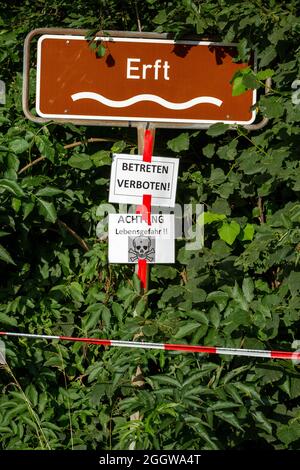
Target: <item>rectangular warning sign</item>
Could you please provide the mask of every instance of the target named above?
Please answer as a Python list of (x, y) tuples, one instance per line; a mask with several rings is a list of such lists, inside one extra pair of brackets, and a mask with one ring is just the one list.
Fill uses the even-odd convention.
[(149, 263), (175, 263), (174, 219), (174, 215), (168, 214), (151, 214), (151, 226), (142, 220), (142, 216), (138, 214), (109, 214), (109, 245), (108, 254), (110, 263), (125, 263), (133, 264), (138, 262), (138, 259), (144, 259)]
[(119, 154), (114, 154), (112, 164), (110, 185), (109, 202), (118, 203), (142, 204), (142, 196), (148, 194), (152, 196), (151, 206), (171, 207), (175, 207), (175, 202), (178, 172), (179, 158), (152, 157), (151, 163), (143, 162), (143, 158), (141, 155)]

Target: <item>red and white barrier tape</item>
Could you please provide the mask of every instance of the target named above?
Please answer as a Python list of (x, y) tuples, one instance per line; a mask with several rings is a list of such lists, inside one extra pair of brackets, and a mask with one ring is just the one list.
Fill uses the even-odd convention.
[(13, 332), (0, 332), (0, 336), (9, 336), (22, 337), (36, 339), (56, 340), (65, 341), (80, 342), (97, 345), (116, 347), (165, 350), (168, 351), (175, 351), (195, 353), (203, 353), (219, 355), (226, 355), (250, 357), (257, 357), (273, 359), (283, 359), (300, 360), (300, 352), (277, 351), (273, 350), (238, 349), (236, 348), (211, 347), (205, 346), (180, 344), (158, 343), (114, 340), (91, 338), (80, 338), (64, 336), (44, 335), (32, 334)]

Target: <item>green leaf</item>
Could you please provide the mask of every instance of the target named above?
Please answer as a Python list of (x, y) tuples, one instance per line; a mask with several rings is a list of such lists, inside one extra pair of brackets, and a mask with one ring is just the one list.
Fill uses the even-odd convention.
[(196, 280), (190, 280), (192, 281), (188, 281), (188, 283), (186, 285), (187, 290), (191, 293), (193, 303), (194, 302), (195, 303), (204, 302), (206, 298), (206, 292), (202, 289), (198, 287), (198, 281)]
[(240, 226), (237, 222), (233, 221), (229, 222), (231, 223), (224, 222), (220, 228), (219, 227), (218, 231), (220, 238), (230, 245), (232, 245), (240, 232)]
[(237, 418), (234, 414), (227, 411), (216, 411), (215, 414), (217, 416), (221, 419), (227, 422), (233, 426), (234, 427), (242, 431), (243, 431), (243, 429), (240, 424)]
[(233, 81), (232, 92), (232, 96), (238, 96), (245, 92), (247, 89), (244, 83), (242, 74), (239, 76), (235, 77)]
[(189, 134), (187, 133), (181, 133), (179, 136), (167, 142), (167, 147), (173, 151), (178, 153), (182, 151), (190, 149), (189, 148)]
[(243, 293), (245, 298), (246, 298), (247, 302), (251, 302), (253, 300), (254, 296), (254, 283), (252, 279), (250, 278), (244, 278), (242, 286)]
[(222, 380), (224, 384), (226, 384), (232, 381), (233, 378), (243, 373), (248, 370), (249, 366), (245, 365), (247, 366), (242, 366), (231, 370), (224, 376)]
[(3, 116), (0, 116), (0, 126), (5, 123), (5, 124), (10, 123), (9, 119)]
[(21, 197), (24, 196), (24, 193), (22, 189), (16, 181), (7, 179), (1, 179), (0, 182), (0, 188), (3, 188), (11, 193), (15, 196), (17, 197)]
[(157, 375), (151, 377), (151, 380), (164, 384), (170, 385), (177, 388), (180, 388), (181, 386), (180, 382), (172, 377), (164, 375)]
[(209, 302), (214, 301), (219, 307), (221, 311), (224, 309), (226, 305), (229, 298), (229, 296), (226, 292), (220, 291), (211, 291), (207, 296), (206, 301)]
[[(225, 181), (226, 177), (223, 170), (220, 168), (212, 168), (211, 174), (210, 177), (210, 181), (211, 185), (216, 186), (218, 186)], [(212, 209), (216, 212), (218, 212), (213, 205)], [(224, 212), (222, 209), (221, 213)]]
[(258, 401), (260, 403), (262, 402), (262, 398), (258, 391), (256, 389), (254, 385), (250, 385), (246, 383), (242, 382), (236, 382), (234, 385), (237, 389), (243, 392), (248, 397), (252, 398), (252, 397)]
[(21, 138), (16, 138), (9, 143), (9, 149), (13, 152), (17, 154), (20, 154), (26, 151), (30, 146), (30, 145), (25, 139)]
[(212, 253), (219, 258), (222, 259), (227, 257), (231, 251), (230, 247), (227, 245), (226, 244), (223, 240), (219, 239), (220, 240), (215, 240), (212, 244), (211, 249)]
[(217, 411), (230, 409), (234, 408), (238, 408), (240, 405), (234, 402), (226, 401), (220, 401), (215, 404), (207, 407), (207, 411)]
[[(212, 205), (212, 211), (216, 213), (221, 214), (229, 215), (231, 214), (231, 210), (228, 203), (225, 199), (219, 198), (217, 198), (215, 202)], [(221, 174), (219, 174), (219, 178), (222, 183), (223, 180), (223, 175)], [(211, 177), (212, 179), (213, 172), (211, 173)]]
[(101, 186), (107, 185), (109, 183), (109, 179), (107, 178), (97, 178), (99, 179), (95, 180), (95, 184)]
[(224, 146), (219, 147), (218, 151), (217, 149), (217, 154), (221, 159), (228, 160), (234, 160), (237, 154), (237, 146), (238, 142), (237, 140), (233, 140), (228, 144)]
[(90, 157), (93, 163), (96, 167), (106, 166), (110, 166), (112, 161), (111, 159), (110, 152), (108, 151), (102, 150), (95, 153)]
[(272, 435), (272, 426), (270, 423), (261, 411), (254, 411), (256, 412), (252, 412), (252, 415), (257, 422), (260, 427), (265, 430), (268, 434)]
[(165, 9), (161, 9), (158, 14), (153, 18), (153, 22), (160, 25), (161, 24), (165, 23), (167, 20), (167, 14)]
[(25, 403), (21, 404), (20, 404), (14, 407), (10, 410), (7, 412), (6, 417), (8, 417), (9, 420), (13, 420), (11, 419), (18, 416), (24, 416), (26, 411), (27, 413), (28, 411), (28, 405)]
[(216, 221), (220, 221), (226, 219), (226, 215), (224, 214), (220, 214), (208, 211), (206, 212), (204, 212), (204, 224), (208, 224), (212, 223)]
[(57, 367), (58, 369), (62, 369), (63, 367), (63, 359), (57, 355), (56, 354), (52, 356), (47, 360), (45, 361), (44, 366), (53, 367)]
[(265, 69), (267, 70), (263, 70), (259, 71), (256, 75), (256, 78), (259, 80), (266, 80), (268, 78), (272, 77), (274, 74), (274, 70), (270, 69)]
[(186, 292), (184, 288), (180, 286), (170, 286), (165, 289), (161, 297), (161, 301), (164, 302), (168, 302), (170, 299), (179, 297), (180, 296), (183, 294), (187, 293)]
[(97, 57), (99, 57), (100, 58), (105, 56), (106, 52), (106, 47), (101, 43), (97, 48), (96, 53)]
[(203, 154), (208, 158), (212, 158), (212, 157), (215, 153), (215, 144), (209, 143), (211, 144), (206, 145), (202, 150)]
[(292, 271), (289, 276), (287, 280), (287, 283), (289, 288), (292, 295), (292, 296), (296, 296), (300, 291), (300, 272)]
[(209, 127), (209, 128), (206, 133), (207, 133), (207, 135), (215, 137), (223, 134), (228, 130), (228, 125), (221, 123), (216, 123)]
[(248, 46), (248, 42), (246, 38), (243, 38), (243, 39), (239, 41), (237, 46), (239, 57), (242, 61), (248, 61), (249, 57), (250, 49)]
[(85, 331), (88, 331), (95, 328), (99, 322), (101, 315), (101, 311), (99, 308), (98, 310), (91, 313), (88, 317), (84, 318), (82, 323)]
[(201, 325), (200, 323), (195, 323), (192, 322), (188, 323), (179, 328), (179, 329), (174, 337), (177, 339), (180, 339), (190, 335), (190, 334), (202, 326)]
[(277, 437), (286, 445), (288, 445), (297, 440), (300, 439), (300, 425), (299, 421), (292, 421), (292, 420), (287, 424), (289, 425), (282, 425), (278, 427), (277, 433)]
[[(83, 302), (84, 300), (82, 286), (76, 281), (72, 281), (68, 287), (70, 293), (73, 299), (77, 302)], [(97, 313), (99, 309), (100, 308), (96, 308)], [(97, 306), (98, 306), (98, 304), (96, 304), (92, 307)]]
[(190, 179), (200, 185), (203, 183), (203, 177), (199, 171), (197, 171), (193, 172), (190, 176)]
[(41, 136), (39, 135), (35, 137), (35, 142), (39, 151), (41, 154), (41, 156), (43, 156), (53, 162), (54, 160), (55, 152), (50, 141), (47, 137), (48, 136), (43, 135)]
[(255, 225), (251, 224), (248, 223), (241, 231), (238, 237), (240, 241), (250, 241), (253, 239), (255, 231), (254, 226)]
[(32, 211), (33, 210), (35, 205), (34, 202), (23, 203), (23, 220), (25, 220)]
[(17, 320), (16, 319), (12, 317), (7, 315), (8, 314), (2, 313), (0, 311), (0, 323), (6, 324), (10, 326), (17, 326), (18, 324)]
[(36, 196), (48, 197), (52, 197), (62, 193), (64, 192), (60, 189), (53, 187), (46, 186), (38, 191), (36, 194)]
[(202, 311), (192, 310), (188, 313), (188, 316), (196, 320), (205, 325), (208, 325), (209, 323), (209, 318), (207, 313)]
[(155, 278), (170, 279), (175, 279), (177, 275), (177, 270), (174, 268), (170, 266), (160, 265), (161, 266), (156, 266), (151, 269), (151, 276)]
[(272, 45), (271, 45), (266, 48), (260, 53), (260, 59), (259, 68), (263, 68), (274, 60), (277, 54), (276, 53), (276, 48)]
[(69, 158), (68, 163), (71, 167), (83, 170), (86, 170), (90, 169), (93, 165), (93, 163), (90, 156), (83, 154), (75, 154)]
[(111, 148), (111, 152), (115, 153), (119, 153), (123, 152), (127, 145), (125, 141), (124, 140), (120, 140), (120, 141), (115, 142)]
[(237, 282), (236, 280), (233, 288), (232, 291), (232, 296), (235, 301), (240, 305), (240, 307), (246, 311), (248, 311), (249, 305), (248, 307), (248, 303), (244, 294), (240, 288)]
[(245, 85), (246, 89), (254, 89), (259, 88), (260, 84), (253, 72), (252, 70), (249, 70), (249, 73), (245, 74), (243, 77), (243, 84)]
[(133, 278), (133, 286), (136, 293), (140, 293), (141, 289), (141, 283), (140, 279), (136, 273), (134, 273)]
[(281, 99), (282, 98), (273, 96), (269, 97), (262, 96), (260, 99), (259, 104), (262, 111), (268, 118), (277, 118), (281, 117), (284, 113), (284, 107)]
[(145, 336), (153, 336), (157, 334), (158, 330), (158, 326), (154, 324), (150, 324), (143, 326), (143, 332)]
[(34, 407), (37, 405), (38, 401), (38, 393), (36, 389), (33, 384), (30, 384), (30, 385), (26, 387), (25, 394), (30, 401), (31, 403)]
[(297, 398), (300, 396), (300, 377), (291, 377), (290, 380), (290, 396), (292, 399)]
[(55, 223), (57, 219), (57, 216), (55, 208), (52, 202), (45, 201), (44, 199), (38, 198), (37, 198), (39, 209), (40, 214), (44, 217), (46, 221), (53, 223)]
[(141, 298), (138, 302), (135, 309), (137, 315), (141, 316), (145, 311), (147, 306), (147, 300), (143, 298)]
[(7, 250), (0, 244), (0, 260), (1, 260), (9, 264), (11, 264), (15, 265), (15, 263)]
[(237, 71), (230, 82), (232, 85), (232, 96), (239, 96), (250, 88), (255, 88), (257, 84), (257, 83), (253, 75), (253, 73), (250, 67), (246, 67)]
[[(117, 291), (117, 296), (120, 300), (125, 301), (129, 295), (133, 293), (132, 289), (130, 287), (126, 286), (120, 286)], [(133, 277), (134, 281), (133, 282), (135, 283), (137, 291), (139, 288), (139, 282), (138, 284), (139, 279), (135, 273)]]
[(11, 204), (12, 202), (12, 207), (16, 213), (18, 213), (21, 207), (22, 203), (20, 199), (16, 198), (12, 198)]
[(110, 327), (111, 319), (111, 313), (109, 309), (106, 305), (102, 304), (100, 309), (103, 322), (106, 329), (107, 329)]

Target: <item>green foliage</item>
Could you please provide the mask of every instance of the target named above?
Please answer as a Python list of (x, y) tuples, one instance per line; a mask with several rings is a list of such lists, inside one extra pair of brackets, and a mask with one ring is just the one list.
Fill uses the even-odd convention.
[(179, 136), (173, 139), (168, 141), (167, 145), (169, 149), (170, 149), (174, 152), (180, 152), (184, 150), (188, 150), (189, 148), (189, 134), (187, 133), (181, 133)]
[[(15, 329), (27, 332), (142, 340), (216, 346), (291, 350), (298, 339), (300, 312), (300, 210), (299, 133), (300, 107), (292, 102), (292, 82), (299, 77), (300, 62), (298, 0), (283, 2), (205, 1), (135, 2), (80, 0), (23, 0), (0, 4), (0, 78), (7, 83), (7, 105), (0, 105), (0, 330)], [(49, 124), (41, 126), (24, 119), (21, 107), (22, 44), (27, 33), (34, 28), (48, 26), (88, 29), (91, 42), (97, 29), (137, 31), (139, 20), (144, 31), (171, 32), (179, 37), (186, 32), (238, 44), (240, 58), (244, 60), (253, 48), (257, 51), (257, 72), (247, 68), (232, 78), (233, 94), (237, 95), (250, 88), (257, 88), (259, 118), (265, 115), (271, 120), (265, 128), (252, 132), (218, 123), (206, 131), (157, 130), (155, 154), (180, 156), (177, 202), (181, 204), (205, 204), (205, 244), (202, 250), (187, 251), (182, 240), (176, 244), (176, 265), (151, 268), (150, 291), (143, 297), (131, 266), (108, 266), (106, 239), (96, 240), (97, 207), (108, 199), (111, 152), (137, 152), (136, 134), (133, 129)], [(243, 449), (248, 448), (299, 449), (300, 385), (299, 365), (286, 361), (212, 356), (153, 350), (106, 348), (93, 345), (5, 339), (8, 366), (0, 369), (0, 449), (127, 449), (134, 441), (137, 449)], [(145, 382), (140, 388), (132, 380), (139, 365)], [(262, 96), (264, 80), (272, 76), (272, 89), (267, 97)], [(100, 61), (105, 51), (101, 43), (94, 47)], [(129, 417), (138, 410), (142, 419), (133, 421)]]
[(233, 220), (229, 223), (226, 222), (222, 224), (223, 225), (219, 228), (218, 233), (221, 239), (228, 243), (230, 245), (232, 245), (238, 235), (239, 235), (240, 231), (240, 227), (238, 223)]

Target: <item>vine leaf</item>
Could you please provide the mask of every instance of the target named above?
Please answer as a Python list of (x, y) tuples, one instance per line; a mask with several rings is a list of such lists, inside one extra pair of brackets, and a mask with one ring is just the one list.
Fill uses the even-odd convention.
[(230, 245), (232, 245), (239, 234), (240, 232), (240, 226), (237, 222), (233, 221), (229, 222), (231, 223), (224, 222), (220, 228), (219, 227), (218, 231), (220, 238)]
[(39, 207), (39, 211), (42, 216), (44, 216), (45, 220), (51, 222), (51, 223), (55, 223), (57, 219), (57, 216), (55, 208), (52, 202), (45, 201), (44, 199), (38, 198), (37, 197)]
[(8, 251), (1, 245), (0, 246), (0, 259), (5, 262), (9, 264), (11, 264), (15, 265), (15, 263), (12, 258)]

